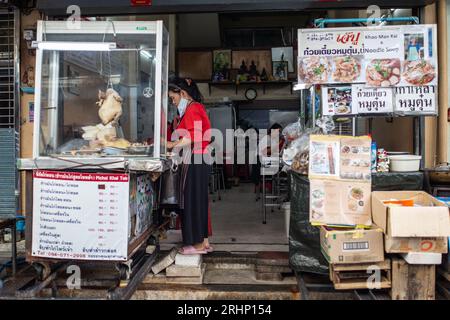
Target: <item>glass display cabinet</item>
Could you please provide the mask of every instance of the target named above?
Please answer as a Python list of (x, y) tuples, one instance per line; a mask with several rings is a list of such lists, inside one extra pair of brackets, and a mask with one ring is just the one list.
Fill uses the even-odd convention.
[(37, 28), (37, 40), (33, 45), (37, 49), (36, 56), (35, 120), (34, 125), (33, 159), (48, 169), (63, 169), (62, 160), (73, 159), (77, 161), (98, 163), (107, 162), (112, 158), (120, 157), (126, 160), (155, 161), (165, 157), (166, 149), (167, 115), (168, 33), (161, 21), (81, 21), (78, 27), (68, 21), (39, 21)]
[(66, 21), (39, 21), (37, 27), (37, 40), (32, 44), (36, 48), (35, 105), (33, 155), (30, 159), (18, 159), (18, 169), (25, 172), (24, 210), (27, 214), (26, 261), (48, 265), (64, 260), (97, 261), (117, 263), (121, 279), (130, 277), (132, 259), (154, 259), (155, 253), (150, 256), (141, 254), (158, 228), (153, 216), (158, 206), (157, 189), (160, 173), (168, 168), (166, 149), (168, 91), (168, 50), (169, 36), (161, 21), (81, 21), (78, 26)]

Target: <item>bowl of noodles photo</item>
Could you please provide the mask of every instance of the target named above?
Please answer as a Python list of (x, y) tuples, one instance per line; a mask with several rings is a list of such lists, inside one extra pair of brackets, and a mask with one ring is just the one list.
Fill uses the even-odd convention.
[(403, 73), (402, 75), (406, 82), (413, 85), (425, 85), (431, 82), (436, 76), (436, 70), (434, 66), (428, 61), (424, 60), (418, 60), (414, 61), (406, 61), (404, 64)]
[(350, 56), (346, 56), (344, 57), (337, 57), (333, 58), (334, 72), (333, 70), (332, 77), (333, 81), (343, 83), (350, 83), (354, 81), (359, 78), (361, 71), (361, 63), (359, 58)]
[(299, 67), (299, 77), (306, 83), (314, 84), (317, 83), (323, 83), (327, 82), (330, 72), (331, 66), (330, 68), (330, 63), (327, 57), (305, 57), (300, 60)]
[(370, 86), (379, 87), (386, 87), (393, 86), (397, 85), (400, 81), (401, 71), (400, 73), (401, 64), (399, 59), (373, 59), (368, 63), (366, 70), (366, 84)]
[(352, 189), (351, 187), (350, 194), (351, 198), (358, 201), (362, 200), (364, 197), (364, 193), (362, 189), (358, 187), (353, 187)]

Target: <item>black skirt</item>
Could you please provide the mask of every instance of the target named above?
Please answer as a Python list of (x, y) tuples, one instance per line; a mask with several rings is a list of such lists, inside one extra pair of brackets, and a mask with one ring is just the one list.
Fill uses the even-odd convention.
[(211, 166), (205, 163), (197, 164), (190, 163), (188, 167), (187, 174), (184, 186), (184, 209), (181, 216), (182, 220), (182, 235), (184, 245), (191, 245), (203, 242), (205, 238), (208, 238), (208, 183)]

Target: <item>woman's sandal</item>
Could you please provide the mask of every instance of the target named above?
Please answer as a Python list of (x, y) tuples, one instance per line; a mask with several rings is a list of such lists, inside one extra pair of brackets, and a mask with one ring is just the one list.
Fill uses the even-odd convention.
[(214, 250), (212, 246), (206, 246), (205, 249), (207, 253), (212, 253)]
[(185, 255), (206, 254), (207, 252), (207, 250), (197, 250), (195, 247), (191, 246), (184, 246), (186, 247), (182, 247), (179, 251), (180, 254)]

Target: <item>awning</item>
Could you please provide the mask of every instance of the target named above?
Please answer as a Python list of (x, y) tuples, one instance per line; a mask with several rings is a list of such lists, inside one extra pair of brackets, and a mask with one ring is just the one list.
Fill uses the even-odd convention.
[[(345, 8), (364, 9), (373, 4), (373, 0), (354, 1), (346, 0), (225, 0), (221, 1), (215, 0), (152, 0), (150, 6), (131, 6), (131, 0), (80, 0), (76, 1), (72, 0), (37, 0), (37, 8), (50, 16), (63, 16), (67, 15), (66, 9), (72, 5), (78, 5), (81, 9), (81, 14), (84, 16), (92, 15), (147, 14), (178, 13), (222, 12), (271, 11), (284, 11), (317, 10)], [(432, 0), (377, 0), (376, 4), (382, 8), (412, 8), (419, 7), (435, 2)]]

